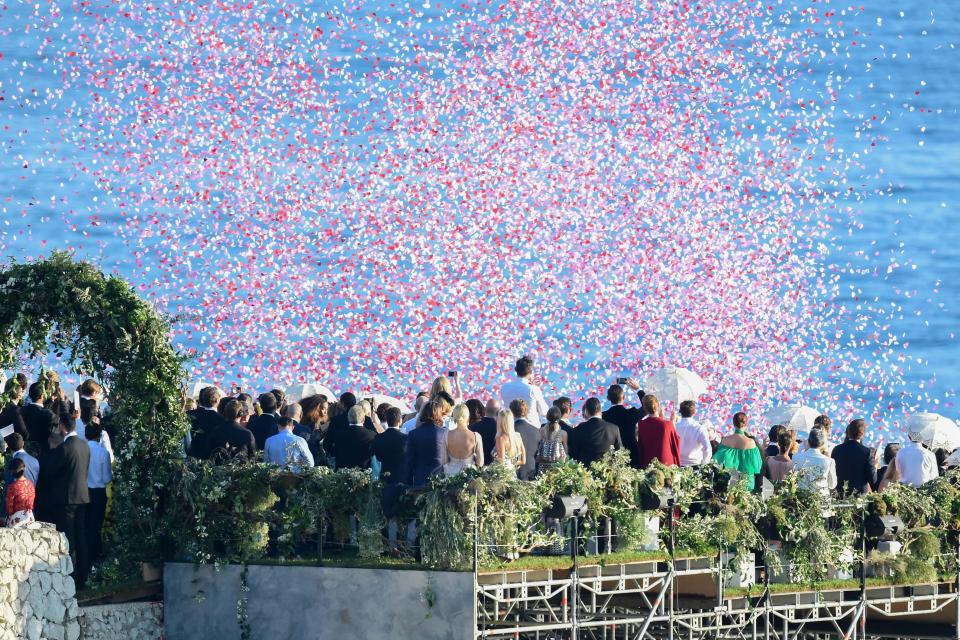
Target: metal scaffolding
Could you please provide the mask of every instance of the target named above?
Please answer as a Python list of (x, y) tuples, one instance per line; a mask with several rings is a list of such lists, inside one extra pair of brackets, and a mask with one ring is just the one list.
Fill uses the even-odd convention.
[(758, 595), (725, 595), (720, 578), (723, 572), (718, 558), (702, 557), (561, 569), (479, 572), (475, 574), (477, 622), (475, 638), (505, 638), (541, 640), (583, 638), (610, 640), (685, 639), (798, 640), (808, 638), (842, 638), (846, 640), (865, 640), (869, 637), (891, 638), (895, 635), (869, 633), (865, 622), (937, 620), (951, 624), (950, 637), (960, 640), (958, 582), (940, 582), (932, 584), (838, 588), (820, 591), (771, 592), (768, 584)]

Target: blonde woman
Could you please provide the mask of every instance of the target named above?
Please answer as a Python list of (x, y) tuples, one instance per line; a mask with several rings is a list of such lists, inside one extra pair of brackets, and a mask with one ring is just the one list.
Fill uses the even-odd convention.
[(452, 385), (448, 376), (439, 376), (434, 381), (431, 388), (430, 397), (431, 401), (444, 393), (456, 403), (463, 402), (463, 395), (460, 386), (459, 377), (453, 377), (454, 382)]
[(495, 444), (495, 460), (510, 468), (520, 467), (526, 463), (526, 454), (521, 437), (514, 431), (514, 417), (510, 410), (505, 409), (498, 412), (497, 417), (497, 434)]
[(466, 404), (461, 403), (455, 406), (452, 411), (451, 420), (453, 427), (447, 434), (443, 458), (444, 473), (448, 476), (452, 476), (469, 467), (482, 467), (484, 463), (484, 457), (481, 438), (468, 428), (470, 412)]

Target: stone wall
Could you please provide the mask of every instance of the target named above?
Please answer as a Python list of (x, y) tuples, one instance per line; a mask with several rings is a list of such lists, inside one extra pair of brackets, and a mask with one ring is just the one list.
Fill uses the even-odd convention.
[(28, 528), (0, 528), (0, 640), (79, 640), (81, 633), (74, 583), (70, 574), (72, 567), (65, 537), (48, 524), (35, 523)]
[(80, 620), (83, 640), (159, 640), (162, 636), (162, 617), (163, 607), (161, 603), (135, 603), (82, 607), (80, 611)]
[(413, 570), (360, 569), (302, 566), (221, 566), (166, 563), (164, 571), (164, 630), (166, 640), (235, 640), (245, 635), (252, 640), (366, 640), (384, 638), (416, 638), (420, 640), (473, 640), (475, 634), (474, 585), (472, 573), (436, 572)]

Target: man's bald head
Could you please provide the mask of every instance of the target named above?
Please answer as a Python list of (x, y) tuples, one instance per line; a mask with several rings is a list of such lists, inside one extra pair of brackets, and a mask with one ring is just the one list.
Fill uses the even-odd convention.
[(298, 403), (294, 403), (287, 405), (285, 411), (285, 416), (297, 422), (300, 422), (302, 418), (302, 406)]
[(497, 398), (492, 398), (486, 403), (485, 412), (485, 416), (496, 418), (498, 414), (502, 407), (501, 403)]

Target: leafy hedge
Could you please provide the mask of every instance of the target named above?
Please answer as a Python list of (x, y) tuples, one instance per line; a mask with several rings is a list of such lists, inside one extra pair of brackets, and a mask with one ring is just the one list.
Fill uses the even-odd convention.
[[(901, 537), (907, 552), (896, 559), (871, 554), (871, 561), (882, 571), (904, 581), (924, 581), (956, 569), (956, 526), (960, 520), (960, 478), (953, 474), (917, 490), (899, 484), (886, 494), (840, 503), (804, 489), (789, 476), (766, 503), (748, 489), (744, 480), (731, 483), (730, 472), (712, 464), (698, 468), (669, 468), (656, 464), (644, 472), (630, 469), (624, 455), (612, 455), (588, 468), (572, 461), (559, 464), (532, 482), (519, 481), (511, 471), (498, 465), (433, 479), (427, 489), (403, 496), (399, 510), (401, 539), (406, 522), (416, 518), (422, 564), (434, 569), (469, 570), (474, 560), (474, 536), (479, 537), (478, 560), (483, 564), (559, 543), (557, 532), (543, 523), (542, 512), (556, 495), (584, 495), (593, 515), (585, 522), (586, 536), (597, 531), (598, 518), (609, 517), (618, 536), (613, 551), (636, 550), (646, 533), (641, 522), (654, 513), (639, 510), (642, 494), (670, 486), (675, 496), (676, 548), (682, 554), (708, 555), (724, 550), (737, 557), (765, 548), (767, 537), (780, 540), (793, 582), (813, 583), (826, 579), (828, 566), (837, 566), (841, 552), (854, 554), (846, 562), (859, 562), (858, 531), (862, 514), (898, 512), (908, 527)], [(354, 547), (362, 557), (375, 558), (387, 552), (382, 532), (388, 521), (380, 507), (383, 486), (364, 471), (317, 468), (297, 476), (258, 462), (241, 462), (217, 467), (188, 459), (178, 497), (181, 519), (193, 528), (180, 552), (183, 558), (199, 562), (248, 562), (263, 558), (268, 552), (267, 531), (273, 531), (278, 554), (286, 559), (317, 559), (320, 544)], [(280, 494), (286, 497), (285, 510), (270, 509)], [(661, 549), (666, 549), (667, 527), (663, 526)], [(771, 570), (784, 570), (773, 557)], [(351, 530), (350, 518), (357, 518), (360, 525)]]
[(118, 551), (132, 559), (154, 561), (171, 551), (180, 526), (173, 516), (167, 488), (181, 470), (181, 443), (188, 427), (181, 396), (185, 380), (182, 356), (169, 344), (170, 325), (121, 279), (104, 274), (89, 264), (75, 261), (66, 253), (54, 253), (49, 259), (23, 264), (12, 264), (0, 271), (0, 368), (15, 369), (25, 357), (32, 357), (52, 351), (66, 360), (75, 371), (101, 379), (111, 391), (111, 424), (115, 431), (114, 447), (117, 457), (114, 479), (114, 509)]

